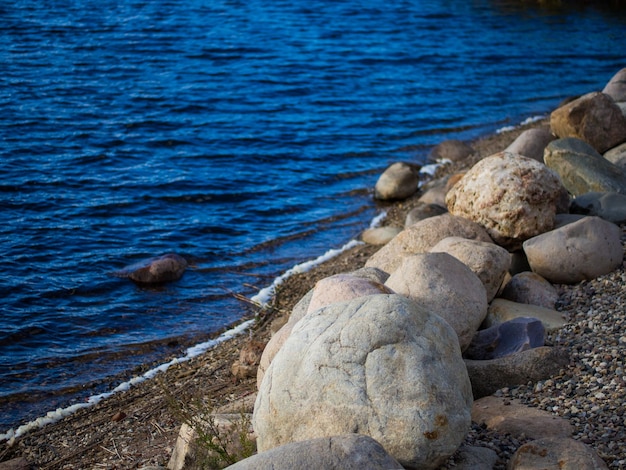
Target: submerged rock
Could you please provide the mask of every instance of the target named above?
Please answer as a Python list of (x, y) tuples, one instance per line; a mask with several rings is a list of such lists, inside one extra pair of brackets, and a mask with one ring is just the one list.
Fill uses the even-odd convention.
[(140, 284), (156, 284), (180, 280), (188, 265), (187, 261), (182, 257), (174, 253), (170, 253), (162, 256), (148, 259), (128, 266), (114, 273), (117, 277), (126, 277)]

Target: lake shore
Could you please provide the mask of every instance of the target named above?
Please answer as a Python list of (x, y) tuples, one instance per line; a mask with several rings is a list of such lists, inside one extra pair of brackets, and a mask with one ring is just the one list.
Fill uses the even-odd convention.
[[(171, 399), (187, 402), (195, 397), (204, 398), (214, 410), (251, 411), (252, 400), (256, 390), (256, 377), (235, 379), (231, 372), (231, 365), (238, 359), (240, 350), (250, 342), (265, 343), (284, 321), (295, 304), (318, 280), (333, 274), (351, 271), (360, 268), (379, 247), (368, 245), (359, 245), (305, 273), (295, 275), (286, 279), (276, 294), (271, 307), (263, 312), (254, 326), (249, 332), (219, 344), (205, 353), (188, 361), (171, 366), (168, 370), (123, 392), (117, 393), (88, 408), (84, 408), (57, 422), (32, 431), (19, 438), (10, 447), (6, 442), (0, 443), (0, 462), (21, 457), (36, 468), (47, 469), (83, 469), (90, 468), (119, 469), (165, 467), (172, 453), (181, 423)], [(505, 132), (494, 134), (470, 143), (477, 153), (462, 162), (446, 166), (439, 170), (439, 174), (451, 173), (468, 168), (478, 160), (504, 149), (525, 129), (546, 125), (547, 120), (543, 119)], [(406, 214), (417, 202), (418, 194), (404, 201), (380, 204), (380, 208), (388, 213), (384, 225), (403, 225)], [(483, 439), (493, 439), (501, 443), (500, 450), (503, 457), (515, 451), (515, 443), (505, 437), (486, 433)], [(563, 296), (585, 300), (588, 283), (582, 283), (562, 291)], [(474, 429), (468, 438), (474, 442), (482, 439)], [(250, 305), (242, 300), (242, 309), (250, 309)]]

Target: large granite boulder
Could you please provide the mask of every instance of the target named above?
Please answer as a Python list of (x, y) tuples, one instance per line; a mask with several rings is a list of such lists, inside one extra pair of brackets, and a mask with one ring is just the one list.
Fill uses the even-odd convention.
[(418, 188), (419, 178), (419, 167), (405, 162), (396, 162), (389, 166), (380, 176), (375, 186), (375, 198), (383, 200), (399, 200), (407, 198), (416, 192)]
[(437, 243), (430, 251), (448, 253), (469, 267), (478, 277), (482, 282), (486, 290), (488, 303), (495, 297), (501, 285), (510, 266), (511, 259), (509, 254), (505, 249), (494, 244), (475, 240), (470, 240), (459, 237), (448, 237)]
[(587, 142), (600, 153), (618, 145), (626, 140), (626, 119), (620, 108), (608, 94), (593, 92), (585, 95), (560, 107), (551, 113), (550, 122), (552, 132), (560, 138), (575, 137)]
[(459, 447), (470, 427), (471, 388), (455, 332), (445, 320), (421, 307), (413, 301), (400, 295), (374, 295), (326, 307), (308, 314), (295, 325), (290, 336), (272, 362), (266, 373), (256, 400), (253, 421), (259, 452), (290, 442), (353, 433), (368, 435), (375, 439), (405, 468), (435, 469)]
[(488, 304), (485, 288), (479, 278), (463, 263), (447, 253), (425, 253), (406, 257), (400, 267), (391, 274), (385, 285), (397, 293), (408, 297), (430, 312), (435, 313), (440, 316), (450, 324), (458, 336), (461, 350), (466, 349), (487, 314)]
[(546, 127), (539, 127), (526, 130), (519, 135), (504, 151), (525, 156), (543, 163), (544, 149), (555, 137)]
[(614, 75), (607, 84), (602, 91), (603, 93), (608, 95), (616, 102), (626, 102), (626, 68), (623, 68)]
[(442, 215), (428, 218), (414, 224), (401, 232), (367, 260), (366, 267), (373, 267), (391, 273), (400, 266), (403, 258), (410, 255), (426, 252), (441, 240), (448, 237), (455, 236), (487, 242), (492, 241), (485, 229), (476, 223), (462, 217), (456, 217), (447, 213)]
[(117, 277), (127, 277), (139, 284), (157, 284), (179, 280), (183, 275), (188, 265), (187, 261), (182, 256), (173, 253), (161, 256), (147, 259), (126, 267), (121, 270), (114, 273)]
[(473, 221), (484, 227), (496, 243), (512, 250), (519, 248), (523, 241), (536, 235), (552, 229), (562, 188), (559, 177), (544, 165), (530, 158), (506, 152), (502, 152), (483, 159), (471, 168), (460, 181), (453, 186), (446, 196), (446, 202), (450, 213)]
[(340, 436), (325, 437), (286, 444), (255, 455), (228, 467), (229, 470), (257, 470), (261, 469), (284, 470), (304, 469), (311, 470), (361, 470), (365, 468), (373, 470), (404, 469), (394, 458), (390, 456), (380, 444), (371, 437), (357, 434), (345, 434)]
[(584, 280), (588, 280), (613, 271), (622, 264), (623, 254), (619, 227), (598, 217), (586, 217), (580, 220), (532, 238), (524, 242), (523, 248), (532, 270), (553, 283), (573, 284)]
[(611, 192), (607, 193), (595, 192), (592, 192), (583, 194), (572, 200), (570, 208), (570, 213), (597, 216), (616, 224), (621, 224), (626, 222), (626, 194), (615, 193)]
[(577, 196), (590, 192), (613, 192), (626, 193), (626, 174), (618, 167), (600, 155), (592, 146), (577, 138), (566, 138), (553, 141), (546, 147), (544, 158), (545, 164), (559, 175), (563, 185), (572, 195)]

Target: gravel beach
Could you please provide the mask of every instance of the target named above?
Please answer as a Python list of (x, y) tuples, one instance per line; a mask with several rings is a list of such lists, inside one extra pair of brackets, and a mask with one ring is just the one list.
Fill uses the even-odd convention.
[[(231, 365), (239, 356), (240, 349), (251, 341), (264, 343), (285, 320), (292, 307), (318, 280), (333, 274), (351, 271), (361, 267), (378, 248), (370, 245), (360, 245), (308, 272), (290, 277), (281, 286), (270, 309), (263, 312), (251, 331), (221, 344), (190, 361), (178, 364), (153, 379), (116, 394), (91, 407), (82, 409), (60, 421), (32, 431), (10, 443), (0, 442), (0, 462), (20, 457), (37, 469), (102, 469), (165, 468), (173, 450), (181, 423), (169, 396), (184, 402), (200, 396), (215, 410), (250, 408), (256, 385), (255, 376), (238, 381), (231, 373)], [(612, 470), (626, 468), (626, 377), (624, 370), (626, 359), (626, 273), (623, 265), (618, 270), (594, 280), (572, 285), (557, 285), (560, 295), (557, 307), (568, 321), (567, 325), (547, 338), (547, 344), (567, 348), (572, 361), (558, 375), (547, 380), (496, 392), (497, 396), (514, 399), (567, 419), (575, 429), (574, 438), (591, 446)], [(475, 424), (464, 442), (494, 449), (499, 458), (495, 468), (504, 469), (509, 458), (527, 440), (493, 432)], [(442, 168), (440, 174), (466, 169), (476, 161), (503, 149), (525, 129), (546, 125), (546, 119), (471, 142), (477, 155), (462, 162)], [(388, 213), (384, 224), (403, 225), (405, 215), (416, 203), (419, 194), (401, 202), (379, 204)], [(242, 308), (254, 315), (254, 307), (242, 300)], [(621, 225), (623, 245), (626, 240), (626, 227)], [(445, 467), (454, 469), (454, 455)], [(137, 376), (155, 365), (146, 365)]]

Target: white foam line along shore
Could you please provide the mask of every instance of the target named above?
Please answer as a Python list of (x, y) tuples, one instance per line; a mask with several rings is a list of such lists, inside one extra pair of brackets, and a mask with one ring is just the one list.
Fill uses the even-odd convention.
[(535, 116), (532, 116), (527, 118), (515, 126), (506, 126), (496, 130), (495, 133), (498, 134), (505, 132), (514, 130), (521, 126), (533, 123), (541, 120), (545, 118), (547, 116), (545, 115), (539, 115)]
[[(185, 356), (173, 359), (150, 370), (141, 375), (119, 385), (111, 391), (89, 397), (84, 403), (80, 403), (48, 412), (45, 416), (36, 419), (0, 435), (0, 441), (6, 440), (13, 441), (17, 438), (33, 430), (58, 421), (72, 414), (81, 409), (90, 407), (119, 392), (129, 390), (132, 386), (153, 378), (160, 372), (164, 372), (173, 365), (187, 361), (205, 352), (215, 346), (244, 332), (254, 323), (254, 319), (250, 319), (225, 332), (217, 338), (198, 344), (187, 349)], [(263, 306), (268, 304), (275, 292), (277, 287), (292, 275), (305, 272), (353, 247), (364, 243), (356, 240), (351, 240), (339, 249), (331, 249), (317, 258), (294, 266), (277, 278), (270, 286), (263, 289), (250, 300)], [(372, 220), (370, 227), (374, 227), (381, 222), (387, 214), (383, 212)]]

